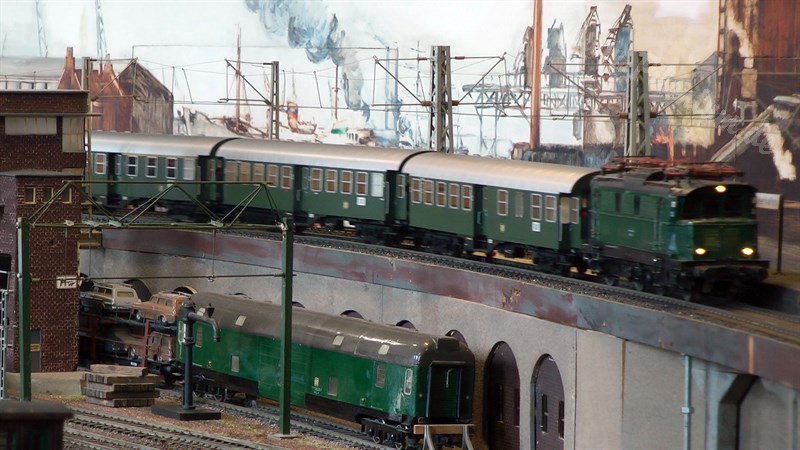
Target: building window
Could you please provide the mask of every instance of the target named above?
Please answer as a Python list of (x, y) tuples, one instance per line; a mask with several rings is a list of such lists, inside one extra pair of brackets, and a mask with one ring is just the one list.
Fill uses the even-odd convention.
[(106, 174), (107, 166), (107, 155), (103, 153), (94, 154), (95, 168), (95, 173), (101, 175)]
[(548, 222), (556, 222), (556, 196), (545, 196), (545, 220)]
[(47, 187), (43, 188), (43, 202), (47, 202), (53, 198), (54, 190), (54, 188), (50, 187)]
[(540, 221), (542, 218), (542, 198), (541, 194), (531, 194), (531, 219), (535, 221)]
[(364, 196), (367, 194), (367, 172), (356, 172), (356, 194)]
[(128, 156), (127, 159), (127, 175), (133, 177), (137, 176), (138, 168), (138, 164), (137, 157), (135, 156)]
[(504, 190), (497, 190), (497, 212), (499, 216), (508, 216), (508, 191)]
[(466, 211), (472, 211), (472, 186), (468, 185), (462, 185), (462, 209)]
[(183, 180), (194, 180), (195, 176), (195, 163), (193, 159), (185, 158), (183, 160)]
[(166, 178), (171, 179), (175, 179), (177, 176), (177, 158), (166, 158)]
[(260, 182), (258, 183), (264, 182), (265, 171), (264, 170), (264, 164), (258, 163), (254, 164), (253, 165), (253, 181), (256, 182)]
[(396, 196), (399, 200), (401, 198), (405, 198), (406, 180), (406, 176), (404, 175), (398, 175), (397, 177)]
[(66, 204), (70, 204), (72, 201), (72, 197), (71, 192), (72, 194), (72, 189), (70, 188), (66, 188), (61, 194), (59, 198), (60, 202)]
[(446, 183), (442, 182), (436, 182), (436, 207), (445, 207), (447, 194)]
[(292, 189), (292, 183), (293, 179), (292, 172), (292, 166), (282, 166), (281, 169), (282, 174), (281, 179), (281, 189), (288, 190)]
[(638, 195), (634, 195), (633, 200), (633, 212), (636, 216), (640, 214), (640, 196)]
[(268, 186), (273, 187), (277, 187), (278, 183), (278, 165), (269, 164), (267, 167), (267, 173), (266, 182)]
[(239, 181), (248, 182), (250, 181), (250, 163), (242, 162), (240, 163), (239, 164)]
[(57, 135), (56, 121), (56, 117), (5, 117), (5, 131), (6, 135)]
[(341, 194), (352, 194), (352, 179), (353, 175), (351, 171), (341, 171), (340, 190)]
[(313, 192), (320, 192), (322, 189), (322, 169), (317, 168), (313, 168), (311, 171), (311, 185), (310, 187)]
[(63, 117), (62, 122), (62, 152), (69, 152), (82, 153), (84, 150), (84, 117)]
[(331, 193), (335, 193), (337, 186), (337, 171), (328, 169), (325, 174), (326, 188), (326, 192)]

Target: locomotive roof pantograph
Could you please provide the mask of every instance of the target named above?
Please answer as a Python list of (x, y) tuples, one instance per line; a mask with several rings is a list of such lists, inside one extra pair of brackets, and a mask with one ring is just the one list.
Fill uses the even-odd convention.
[(553, 194), (572, 193), (577, 185), (586, 182), (600, 170), (588, 168), (554, 164), (498, 159), (461, 155), (445, 155), (434, 151), (416, 155), (405, 164), (403, 172), (411, 176), (429, 179), (439, 179), (456, 182)]
[(111, 153), (160, 156), (171, 157), (190, 157), (207, 156), (212, 148), (224, 142), (227, 139), (215, 137), (135, 134), (112, 132), (92, 132), (92, 153)]
[(418, 153), (410, 150), (396, 149), (377, 149), (369, 147), (364, 148), (352, 146), (291, 142), (275, 142), (256, 139), (238, 139), (224, 143), (212, 156), (221, 157), (232, 160), (251, 161), (260, 161), (283, 164), (303, 166), (338, 168), (353, 170), (378, 171), (397, 171), (408, 158)]
[[(389, 363), (411, 366), (424, 362), (428, 354), (434, 352), (439, 360), (443, 353), (450, 352), (455, 356), (468, 351), (455, 337), (429, 335), (405, 328), (373, 323), (362, 319), (344, 316), (336, 316), (295, 308), (293, 312), (292, 341), (296, 344), (354, 355)], [(199, 309), (209, 306), (214, 307), (214, 318), (218, 323), (221, 330), (233, 329), (249, 334), (272, 337), (276, 339), (280, 338), (280, 306), (272, 303), (260, 302), (222, 294), (200, 292), (191, 297)]]

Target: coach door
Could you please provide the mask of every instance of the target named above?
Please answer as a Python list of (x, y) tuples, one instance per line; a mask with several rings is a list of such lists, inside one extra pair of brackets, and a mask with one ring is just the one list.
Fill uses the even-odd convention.
[[(200, 168), (201, 180), (205, 182), (224, 181), (224, 158), (202, 156), (198, 158), (198, 164)], [(223, 199), (223, 190), (224, 186), (221, 184), (215, 184), (203, 183), (200, 188), (200, 195), (201, 201), (216, 204), (220, 204)]]

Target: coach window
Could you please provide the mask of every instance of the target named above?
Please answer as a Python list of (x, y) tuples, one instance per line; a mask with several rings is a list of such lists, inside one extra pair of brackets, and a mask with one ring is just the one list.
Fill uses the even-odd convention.
[(177, 158), (166, 158), (166, 178), (171, 179), (175, 179), (177, 176)]
[(153, 178), (157, 176), (157, 161), (158, 161), (156, 157), (146, 157), (146, 177)]
[(322, 169), (318, 168), (311, 168), (311, 190), (314, 192), (320, 192), (322, 189)]
[(398, 175), (397, 177), (396, 196), (398, 198), (404, 198), (405, 196), (406, 182), (406, 176), (404, 175)]
[(429, 180), (424, 180), (424, 203), (427, 205), (433, 205), (433, 181)]
[(549, 195), (545, 197), (545, 220), (548, 222), (556, 222), (556, 207), (557, 205), (555, 196), (549, 196)]
[(138, 164), (137, 157), (135, 156), (128, 156), (127, 159), (127, 175), (133, 177), (137, 176), (138, 168)]
[(267, 167), (266, 184), (271, 187), (278, 187), (278, 166), (270, 163)]
[(282, 166), (281, 169), (282, 176), (281, 177), (281, 189), (288, 190), (292, 188), (292, 166)]
[(498, 190), (497, 195), (497, 211), (498, 215), (503, 216), (507, 216), (508, 212), (508, 191), (504, 190)]
[(447, 191), (446, 187), (447, 187), (446, 183), (442, 182), (436, 182), (436, 207), (445, 207), (446, 203)]
[(421, 180), (417, 178), (413, 178), (411, 186), (411, 197), (412, 203), (421, 203)]
[(579, 222), (579, 217), (580, 199), (577, 197), (571, 197), (570, 218), (570, 222), (576, 224)]
[(462, 209), (466, 211), (472, 211), (472, 186), (468, 185), (462, 185)]
[(336, 193), (337, 183), (337, 171), (329, 169), (325, 171), (326, 192), (331, 193)]
[(367, 195), (367, 172), (356, 172), (356, 194), (361, 196)]
[(459, 205), (459, 184), (451, 183), (449, 187), (449, 207), (452, 209), (458, 209)]
[(352, 177), (353, 175), (351, 171), (341, 171), (340, 188), (340, 192), (343, 194), (352, 194)]
[(559, 207), (560, 211), (560, 223), (566, 224), (571, 222), (571, 199), (568, 197), (560, 197), (560, 203)]
[(194, 180), (195, 176), (195, 161), (190, 158), (183, 158), (183, 174), (182, 178), (185, 180)]
[(384, 187), (384, 182), (385, 182), (383, 173), (372, 173), (370, 178), (371, 182), (370, 191), (370, 195), (373, 197), (383, 197)]
[(240, 163), (239, 164), (239, 176), (238, 181), (249, 182), (250, 180), (250, 163), (242, 162)]
[(106, 174), (107, 164), (107, 154), (94, 154), (95, 164), (95, 174)]
[(264, 168), (264, 164), (260, 163), (255, 163), (257, 164), (253, 164), (253, 181), (261, 183), (264, 182), (264, 174), (265, 176)]
[(542, 218), (542, 198), (541, 194), (531, 194), (531, 219), (539, 222)]
[(520, 218), (524, 217), (524, 194), (521, 192), (515, 192), (514, 205), (514, 213), (516, 218)]
[(236, 181), (236, 178), (238, 170), (238, 165), (236, 162), (232, 162), (228, 161), (230, 162), (226, 162), (225, 169), (225, 181)]

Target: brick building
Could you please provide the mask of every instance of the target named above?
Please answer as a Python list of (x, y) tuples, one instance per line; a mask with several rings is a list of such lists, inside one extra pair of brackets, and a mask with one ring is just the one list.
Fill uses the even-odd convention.
[[(43, 224), (72, 222), (79, 223), (81, 219), (80, 197), (77, 192), (67, 191), (57, 195), (66, 180), (82, 180), (85, 165), (84, 124), (88, 109), (88, 93), (84, 91), (0, 91), (0, 271), (17, 273), (17, 218), (31, 216), (50, 200), (51, 204), (36, 223)], [(57, 289), (57, 276), (77, 276), (79, 268), (78, 253), (79, 230), (73, 229), (33, 226), (30, 235), (30, 275), (34, 281), (30, 285), (31, 307), (31, 365), (33, 371), (74, 371), (77, 365), (79, 292), (75, 289)], [(0, 361), (8, 371), (19, 371), (18, 324), (16, 286), (13, 276), (7, 285), (10, 291), (6, 304), (8, 324), (5, 336), (8, 346), (4, 361)]]

